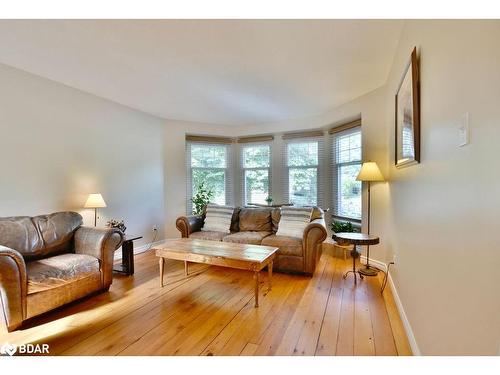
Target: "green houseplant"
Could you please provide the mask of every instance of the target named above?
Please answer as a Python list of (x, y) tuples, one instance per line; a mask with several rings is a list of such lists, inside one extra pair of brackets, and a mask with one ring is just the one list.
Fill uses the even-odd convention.
[[(356, 232), (356, 230), (353, 226), (351, 222), (345, 221), (333, 220), (331, 226), (331, 228), (334, 233), (347, 232), (351, 233), (352, 232)], [(347, 244), (342, 241), (337, 241), (339, 245), (345, 245)]]
[(196, 188), (196, 192), (193, 196), (191, 200), (193, 204), (193, 214), (198, 215), (203, 214), (205, 208), (210, 201), (213, 197), (214, 193), (212, 189), (205, 186), (205, 182), (201, 182)]

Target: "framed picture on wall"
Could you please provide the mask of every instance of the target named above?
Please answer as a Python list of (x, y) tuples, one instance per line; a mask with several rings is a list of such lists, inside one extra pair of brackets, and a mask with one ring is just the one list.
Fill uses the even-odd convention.
[(412, 51), (410, 60), (406, 68), (396, 94), (395, 99), (395, 129), (396, 133), (395, 140), (395, 163), (396, 167), (400, 167), (415, 164), (420, 162), (420, 117), (419, 84), (419, 69), (416, 46)]

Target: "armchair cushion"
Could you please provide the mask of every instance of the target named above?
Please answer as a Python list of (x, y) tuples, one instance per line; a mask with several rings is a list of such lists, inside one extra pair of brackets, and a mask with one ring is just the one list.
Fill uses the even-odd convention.
[(27, 270), (28, 288), (27, 294), (30, 294), (62, 286), (69, 283), (80, 280), (94, 274), (99, 275), (99, 263), (98, 259), (92, 256), (83, 254), (74, 254), (68, 253), (36, 261), (29, 262), (26, 266)]
[(7, 247), (17, 250), (27, 261), (34, 260), (70, 251), (72, 246), (72, 241), (75, 229), (82, 225), (82, 217), (78, 213), (72, 212), (58, 212), (52, 214), (33, 217), (6, 217), (0, 218), (0, 244)]

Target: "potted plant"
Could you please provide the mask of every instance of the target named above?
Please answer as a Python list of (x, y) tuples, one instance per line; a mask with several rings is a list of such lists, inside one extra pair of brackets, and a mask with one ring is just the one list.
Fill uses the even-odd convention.
[[(351, 222), (345, 221), (333, 220), (331, 226), (331, 228), (334, 233), (347, 232), (351, 233), (352, 232), (356, 232), (356, 230), (353, 226)], [(345, 246), (349, 244), (341, 240), (336, 240), (337, 242), (340, 246)]]
[(272, 205), (273, 199), (271, 196), (268, 196), (265, 200), (269, 206)]
[(204, 182), (201, 182), (196, 189), (196, 193), (191, 200), (193, 204), (193, 215), (203, 215), (205, 208), (212, 198), (214, 194), (212, 189), (206, 187)]
[(106, 223), (107, 227), (111, 228), (115, 228), (119, 229), (122, 233), (125, 233), (126, 229), (126, 227), (124, 223), (124, 220), (111, 219)]

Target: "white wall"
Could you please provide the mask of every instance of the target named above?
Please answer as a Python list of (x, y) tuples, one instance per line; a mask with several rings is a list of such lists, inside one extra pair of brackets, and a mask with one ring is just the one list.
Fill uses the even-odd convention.
[[(497, 236), (500, 225), (500, 200), (498, 189), (500, 182), (498, 144), (500, 137), (500, 21), (409, 21), (405, 26), (387, 85), (388, 131), (391, 166), (389, 170), (389, 230), (386, 237), (388, 251), (397, 255), (393, 278), (417, 343), (422, 354), (497, 354), (500, 342), (500, 240)], [(392, 165), (394, 158), (394, 109), (394, 95), (414, 45), (421, 51), (421, 164), (398, 170)], [(458, 147), (458, 121), (465, 112), (469, 112), (471, 143), (464, 147)]]
[(85, 225), (93, 225), (93, 211), (82, 209), (88, 193), (101, 192), (109, 207), (102, 209), (100, 224), (104, 225), (108, 218), (124, 219), (128, 228), (126, 232), (142, 234), (146, 237), (139, 245), (151, 240), (153, 224), (160, 229), (159, 238), (164, 238), (164, 186), (163, 151), (164, 121), (131, 109), (4, 65), (0, 65), (0, 148), (2, 156), (0, 160), (0, 216), (34, 215), (63, 210), (72, 210), (83, 213)]
[(164, 139), (165, 148), (164, 153), (165, 182), (164, 180), (165, 192), (165, 234), (167, 238), (172, 237), (179, 237), (180, 235), (175, 226), (175, 221), (177, 217), (186, 214), (187, 190), (186, 185), (187, 181), (186, 171), (187, 173), (185, 149), (186, 145), (185, 138), (186, 134), (221, 136), (230, 137), (234, 131), (234, 127), (169, 120), (166, 124)]

